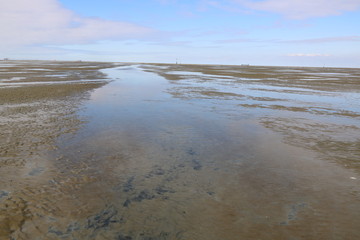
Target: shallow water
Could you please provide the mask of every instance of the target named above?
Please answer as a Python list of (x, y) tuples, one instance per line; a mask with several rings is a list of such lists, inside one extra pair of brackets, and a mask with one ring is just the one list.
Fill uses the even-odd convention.
[[(325, 69), (293, 69), (220, 66), (130, 65), (102, 71), (113, 81), (91, 93), (88, 100), (77, 103), (82, 108), (76, 108), (77, 130), (57, 135), (53, 150), (38, 150), (37, 155), (23, 164), (21, 176), (0, 187), (0, 206), (5, 220), (0, 222), (4, 227), (0, 236), (10, 236), (14, 239), (241, 239), (357, 239), (360, 235), (360, 173), (360, 88), (343, 86), (360, 82), (358, 70), (348, 70), (352, 78), (347, 82), (349, 76), (335, 73), (344, 73), (344, 69), (332, 69), (330, 73), (320, 74)], [(305, 75), (321, 75), (322, 84), (309, 82), (305, 87), (302, 81), (290, 82), (300, 72)], [(328, 74), (344, 78), (341, 87), (327, 82)], [(289, 79), (283, 82), (285, 71)]]

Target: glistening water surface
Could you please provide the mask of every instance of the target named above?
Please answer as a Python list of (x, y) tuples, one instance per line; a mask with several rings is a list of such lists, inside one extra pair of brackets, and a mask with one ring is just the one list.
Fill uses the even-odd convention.
[[(103, 71), (113, 81), (93, 91), (86, 100), (73, 103), (80, 105), (72, 119), (80, 119), (75, 132), (58, 134), (52, 150), (39, 150), (24, 164), (18, 167), (23, 173), (17, 178), (11, 178), (11, 183), (1, 182), (0, 197), (2, 235), (15, 239), (147, 239), (207, 239), (358, 239), (360, 235), (360, 166), (360, 73), (358, 69), (289, 68), (241, 66), (143, 65), (125, 65)], [(10, 179), (3, 170), (3, 177)]]

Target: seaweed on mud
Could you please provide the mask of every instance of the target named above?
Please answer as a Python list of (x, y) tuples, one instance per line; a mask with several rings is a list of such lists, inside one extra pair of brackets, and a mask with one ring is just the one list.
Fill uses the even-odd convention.
[(289, 210), (288, 211), (287, 217), (286, 221), (281, 222), (280, 225), (288, 225), (290, 221), (296, 220), (297, 218), (298, 213), (308, 205), (305, 203), (297, 203), (299, 204), (295, 204), (291, 205)]
[(147, 190), (144, 190), (140, 192), (137, 196), (130, 199), (128, 198), (123, 204), (124, 207), (128, 207), (132, 201), (136, 202), (140, 202), (144, 200), (150, 200), (155, 198), (155, 195), (151, 193)]
[(145, 176), (146, 178), (150, 178), (156, 175), (159, 176), (164, 175), (166, 173), (165, 170), (160, 167), (156, 166), (155, 165), (155, 169), (154, 169)]
[(123, 187), (123, 191), (126, 192), (128, 192), (134, 190), (133, 184), (132, 184), (135, 178), (134, 176), (133, 176), (129, 178), (126, 182)]
[(155, 192), (160, 195), (162, 195), (166, 193), (175, 193), (175, 191), (171, 189), (166, 188), (162, 186), (158, 186), (155, 188)]
[[(192, 159), (191, 161), (191, 165), (193, 169), (199, 171), (197, 170), (201, 170), (202, 166), (202, 165), (199, 160), (195, 159)], [(186, 153), (191, 156), (193, 156), (198, 155), (196, 151), (195, 152), (193, 148), (190, 148), (186, 150)]]
[(95, 230), (108, 227), (110, 224), (114, 223), (118, 223), (123, 221), (123, 219), (118, 217), (118, 212), (115, 208), (115, 207), (112, 206), (91, 217), (87, 219), (87, 224), (86, 228)]
[[(145, 233), (141, 233), (139, 237), (135, 238), (131, 237), (132, 236), (122, 234), (122, 233), (117, 236), (116, 240), (130, 240), (134, 239), (145, 240), (165, 240), (170, 239), (171, 235), (170, 237), (171, 234), (167, 232), (161, 232), (159, 235), (155, 236), (146, 236)], [(178, 237), (178, 235), (176, 239), (180, 239)], [(172, 237), (171, 239), (173, 239)]]
[(49, 227), (48, 232), (49, 233), (54, 234), (58, 236), (62, 236), (66, 233), (63, 233), (63, 232), (56, 229), (52, 227)]
[[(153, 191), (145, 190), (143, 190), (138, 194), (134, 197), (130, 198), (127, 198), (123, 204), (124, 207), (129, 207), (132, 202), (141, 202), (145, 200), (150, 200), (154, 199), (158, 196), (163, 196), (164, 194), (171, 193), (175, 193), (175, 191), (171, 189), (167, 188), (163, 186), (157, 186)], [(163, 199), (167, 199), (167, 197), (162, 197)]]
[(124, 207), (128, 207), (130, 205), (131, 201), (130, 199), (126, 199), (126, 200), (123, 204)]
[(185, 164), (178, 164), (177, 167), (184, 168), (185, 166)]
[(138, 202), (140, 202), (144, 200), (150, 200), (155, 198), (155, 195), (151, 193), (147, 190), (145, 190), (141, 191), (138, 195), (138, 196), (135, 197), (131, 200)]
[[(164, 240), (169, 239), (170, 235), (170, 233), (166, 232), (162, 232), (157, 236), (142, 236), (141, 240)], [(142, 235), (144, 235), (143, 233)]]
[(192, 161), (192, 166), (194, 170), (198, 170), (197, 171), (202, 169), (202, 165), (201, 164), (198, 160), (194, 159)]
[(133, 238), (129, 236), (126, 236), (122, 234), (121, 234), (117, 236), (116, 240), (132, 240)]
[(59, 236), (57, 237), (65, 238), (69, 237), (72, 233), (77, 231), (81, 229), (81, 225), (77, 222), (73, 222), (75, 223), (70, 223), (66, 229), (66, 231), (64, 232), (59, 230), (52, 226), (51, 225), (48, 229), (48, 233), (53, 234)]
[(186, 154), (193, 155), (191, 156), (196, 155), (196, 152), (192, 149), (194, 148), (189, 148), (186, 152), (188, 153)]
[(70, 233), (76, 231), (77, 231), (81, 228), (80, 227), (79, 223), (75, 222), (70, 224), (69, 224), (66, 231), (68, 232), (66, 233)]

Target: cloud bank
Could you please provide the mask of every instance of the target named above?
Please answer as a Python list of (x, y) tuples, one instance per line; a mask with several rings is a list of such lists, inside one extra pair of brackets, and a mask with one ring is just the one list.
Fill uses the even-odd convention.
[(296, 53), (294, 54), (289, 54), (286, 56), (293, 57), (328, 57), (332, 55), (328, 54), (324, 54), (310, 53)]
[(56, 0), (0, 0), (0, 33), (1, 31), (0, 46), (5, 47), (40, 44), (74, 44), (94, 42), (99, 40), (140, 38), (154, 32), (151, 29), (126, 22), (113, 21), (97, 18), (86, 17), (80, 16), (73, 12), (65, 8)]
[(293, 19), (303, 19), (317, 17), (324, 17), (328, 16), (339, 15), (347, 11), (354, 11), (360, 8), (360, 0), (264, 0), (260, 1), (250, 0), (232, 0), (250, 9), (271, 12), (280, 14), (288, 18)]
[(337, 37), (316, 38), (310, 39), (294, 40), (284, 41), (282, 42), (289, 43), (324, 43), (343, 42), (360, 42), (360, 36), (339, 36)]

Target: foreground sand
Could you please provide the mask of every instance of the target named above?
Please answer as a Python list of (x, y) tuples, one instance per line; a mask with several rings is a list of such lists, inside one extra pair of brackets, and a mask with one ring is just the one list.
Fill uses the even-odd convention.
[(356, 239), (360, 237), (360, 189), (359, 185), (360, 171), (360, 102), (360, 70), (356, 69), (290, 68), (239, 66), (222, 66), (90, 63), (86, 62), (43, 62), (9, 61), (0, 63), (0, 239), (198, 239)]
[(48, 182), (47, 177), (37, 178), (35, 183), (31, 181), (31, 176), (39, 175), (47, 168), (51, 168), (47, 154), (56, 148), (55, 143), (56, 139), (63, 134), (75, 132), (83, 122), (77, 115), (82, 102), (87, 99), (91, 90), (103, 86), (107, 81), (106, 76), (97, 70), (112, 67), (112, 64), (96, 63), (64, 62), (18, 61), (6, 61), (0, 63), (0, 75), (1, 79), (0, 92), (0, 137), (1, 141), (0, 150), (0, 187), (1, 210), (0, 219), (0, 235), (3, 239), (10, 237), (11, 232), (20, 230), (23, 223), (30, 218), (24, 211), (24, 207), (30, 199), (24, 200), (19, 192), (34, 191), (31, 200), (35, 202), (41, 197), (39, 192), (36, 192), (39, 185)]

